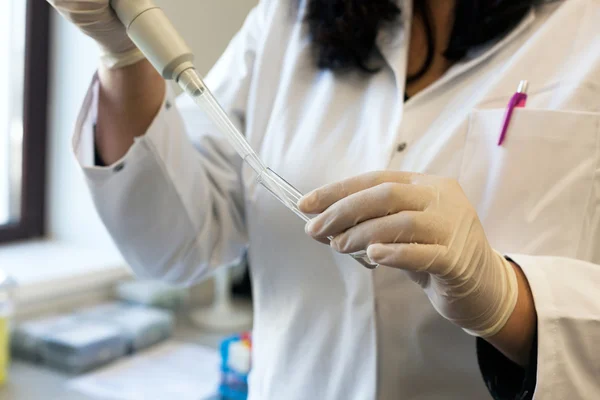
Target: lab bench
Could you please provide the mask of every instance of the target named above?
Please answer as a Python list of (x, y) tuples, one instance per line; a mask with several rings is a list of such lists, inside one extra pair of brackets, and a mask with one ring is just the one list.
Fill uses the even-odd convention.
[[(12, 363), (7, 384), (0, 389), (0, 400), (103, 400), (96, 397), (92, 398), (71, 390), (65, 384), (75, 376), (62, 373), (44, 366), (30, 363), (15, 359)], [(186, 316), (178, 316), (173, 338), (175, 340), (217, 348), (221, 340), (226, 335), (204, 332), (193, 326)], [(216, 400), (216, 398), (206, 400)]]

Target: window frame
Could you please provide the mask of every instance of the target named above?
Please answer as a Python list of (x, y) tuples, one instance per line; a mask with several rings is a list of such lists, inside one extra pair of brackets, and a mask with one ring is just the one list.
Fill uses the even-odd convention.
[(50, 6), (46, 1), (38, 0), (27, 0), (26, 11), (24, 77), (23, 110), (23, 127), (22, 170), (20, 206), (20, 213), (18, 222), (0, 225), (0, 243), (39, 237), (45, 234), (46, 167), (47, 145), (47, 105), (48, 95), (49, 67)]

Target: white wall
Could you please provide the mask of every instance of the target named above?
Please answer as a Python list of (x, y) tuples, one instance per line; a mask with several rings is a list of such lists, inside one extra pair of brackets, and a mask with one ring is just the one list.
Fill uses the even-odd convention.
[(201, 73), (205, 74), (223, 52), (229, 41), (242, 24), (249, 11), (258, 1), (254, 0), (155, 0), (165, 11), (194, 52), (196, 56), (196, 65)]
[[(86, 247), (105, 248), (109, 251), (115, 250), (95, 212), (82, 176), (71, 153), (71, 137), (78, 110), (97, 65), (98, 53), (95, 44), (55, 13), (52, 20), (51, 39), (53, 44), (51, 50), (51, 67), (49, 107), (49, 143), (48, 198), (48, 226), (50, 236)], [(157, 0), (171, 18), (197, 55), (197, 65), (202, 73), (206, 73), (222, 52), (230, 39), (240, 27), (246, 14), (256, 2), (255, 0)]]
[(98, 240), (107, 243), (103, 229), (97, 218), (84, 184), (83, 178), (72, 155), (71, 148), (71, 137), (79, 106), (83, 99), (88, 85), (96, 68), (99, 53), (94, 43), (57, 15), (52, 15), (50, 72), (48, 137), (49, 141), (47, 208), (49, 234), (57, 239), (78, 242), (89, 240)]

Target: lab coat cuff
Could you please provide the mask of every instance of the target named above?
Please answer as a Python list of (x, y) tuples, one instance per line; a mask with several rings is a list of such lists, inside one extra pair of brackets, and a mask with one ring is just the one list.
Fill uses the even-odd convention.
[[(482, 338), (477, 338), (477, 354), (478, 362), (482, 376), (488, 389), (494, 400), (531, 400), (535, 391), (537, 380), (538, 356), (538, 338), (536, 331), (529, 357), (530, 363), (527, 368), (523, 368), (509, 359), (494, 347)], [(518, 264), (512, 257), (504, 256), (509, 261)]]
[(172, 90), (168, 86), (159, 111), (143, 136), (136, 138), (133, 144), (123, 157), (110, 165), (104, 165), (96, 163), (97, 155), (95, 143), (95, 132), (98, 114), (98, 104), (100, 83), (96, 72), (91, 82), (79, 113), (72, 141), (72, 146), (75, 157), (82, 169), (87, 180), (92, 183), (100, 184), (110, 179), (127, 166), (134, 164), (136, 160), (143, 158), (149, 151), (150, 146), (143, 146), (142, 143), (147, 140), (152, 140), (153, 136), (164, 134), (164, 126), (167, 115), (171, 110), (171, 106), (174, 102)]
[[(557, 383), (556, 379), (561, 369), (560, 365), (564, 362), (559, 353), (561, 349), (558, 325), (559, 321), (555, 297), (553, 291), (552, 279), (547, 275), (553, 272), (546, 267), (546, 263), (557, 263), (553, 257), (544, 257), (521, 255), (509, 255), (508, 257), (522, 269), (527, 279), (533, 295), (537, 315), (537, 379), (535, 393), (536, 398), (556, 398), (553, 389)], [(536, 361), (531, 359), (532, 363)]]

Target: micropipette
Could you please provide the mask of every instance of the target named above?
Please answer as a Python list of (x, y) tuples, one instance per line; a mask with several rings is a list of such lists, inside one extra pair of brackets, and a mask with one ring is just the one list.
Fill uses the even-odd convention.
[[(161, 9), (154, 4), (153, 0), (111, 0), (111, 5), (118, 17), (126, 28), (131, 39), (159, 73), (166, 79), (176, 81), (185, 93), (190, 96), (206, 114), (243, 159), (257, 174), (259, 183), (284, 205), (305, 221), (309, 221), (310, 217), (300, 211), (297, 204), (302, 194), (263, 163), (260, 158), (229, 118), (205, 84), (194, 66), (192, 52)], [(379, 266), (370, 260), (365, 250), (350, 255), (366, 268), (373, 269)]]

